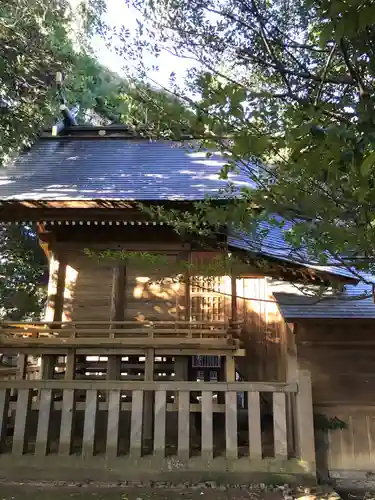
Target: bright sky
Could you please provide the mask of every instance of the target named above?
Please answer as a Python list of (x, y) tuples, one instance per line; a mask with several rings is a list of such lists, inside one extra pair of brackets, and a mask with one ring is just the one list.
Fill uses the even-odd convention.
[[(156, 65), (159, 67), (158, 72), (151, 72), (150, 77), (161, 85), (167, 87), (171, 71), (176, 72), (176, 78), (180, 84), (185, 72), (193, 64), (189, 60), (177, 58), (167, 52), (163, 52), (156, 60), (151, 54), (146, 60), (147, 66)], [(107, 12), (105, 17), (105, 21), (109, 26), (113, 26), (119, 28), (123, 25), (132, 32), (134, 32), (137, 24), (136, 19), (142, 20), (140, 13), (133, 8), (130, 8), (126, 5), (124, 0), (107, 0)], [(110, 69), (122, 75), (126, 76), (122, 68), (127, 62), (113, 51), (107, 48), (104, 41), (99, 37), (95, 37), (94, 42), (94, 47), (99, 60), (104, 65)]]

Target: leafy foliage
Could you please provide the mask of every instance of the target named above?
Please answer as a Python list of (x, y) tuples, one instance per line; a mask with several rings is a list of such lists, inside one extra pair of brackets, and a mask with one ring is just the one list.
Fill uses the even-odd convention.
[(15, 225), (9, 226), (1, 225), (0, 230), (0, 316), (13, 320), (20, 320), (29, 317), (34, 318), (38, 316), (44, 303), (46, 284), (45, 279), (48, 271), (47, 260), (35, 236), (35, 228), (25, 225)]
[[(90, 37), (94, 32), (105, 33), (106, 29), (101, 20), (105, 2), (101, 0), (69, 2), (65, 0), (30, 0), (8, 1), (0, 0), (0, 39), (2, 43), (2, 54), (0, 58), (0, 167), (5, 166), (10, 158), (24, 148), (30, 146), (42, 130), (52, 125), (59, 117), (59, 98), (55, 81), (56, 72), (60, 71), (64, 76), (64, 95), (70, 104), (78, 103), (80, 107), (78, 119), (80, 123), (126, 123), (138, 128), (142, 133), (167, 136), (181, 129), (174, 125), (172, 114), (183, 115), (184, 107), (178, 99), (154, 90), (147, 85), (135, 81), (131, 83), (99, 64), (93, 55), (90, 46)], [(43, 302), (43, 291), (38, 285), (46, 266), (46, 260), (36, 241), (35, 232), (25, 227), (13, 226), (1, 226), (0, 267), (0, 315), (15, 319), (39, 315)]]
[[(185, 90), (173, 84), (170, 91), (184, 99), (196, 115), (190, 127), (205, 134), (201, 144), (209, 149), (219, 149), (228, 159), (222, 175), (227, 177), (238, 167), (247, 171), (249, 177), (257, 186), (256, 190), (242, 188), (242, 200), (235, 201), (231, 210), (214, 208), (212, 203), (200, 208), (202, 217), (221, 220), (244, 229), (255, 221), (267, 219), (274, 214), (279, 214), (295, 225), (286, 234), (287, 241), (306, 250), (307, 258), (323, 263), (334, 258), (339, 265), (369, 271), (374, 271), (375, 226), (373, 201), (375, 197), (375, 81), (375, 55), (373, 49), (375, 38), (375, 4), (366, 0), (299, 0), (292, 2), (281, 0), (160, 0), (129, 0), (147, 20), (141, 23), (133, 43), (134, 58), (151, 50), (156, 56), (164, 49), (180, 57), (190, 58), (196, 63), (188, 73)], [(146, 63), (144, 59), (138, 67), (144, 75)], [(127, 36), (123, 43), (130, 44)]]

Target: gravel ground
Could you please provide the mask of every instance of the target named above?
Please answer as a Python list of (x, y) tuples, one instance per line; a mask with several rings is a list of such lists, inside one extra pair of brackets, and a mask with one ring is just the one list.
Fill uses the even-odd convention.
[(181, 485), (167, 488), (162, 484), (131, 486), (80, 484), (73, 485), (64, 483), (17, 483), (1, 482), (0, 487), (0, 500), (109, 500), (292, 500), (296, 499), (303, 500), (338, 500), (338, 497), (326, 492), (305, 490), (304, 488), (297, 488), (293, 490), (286, 485), (281, 486), (255, 485), (243, 485), (233, 488), (222, 486), (217, 486), (213, 483), (202, 483), (195, 485)]

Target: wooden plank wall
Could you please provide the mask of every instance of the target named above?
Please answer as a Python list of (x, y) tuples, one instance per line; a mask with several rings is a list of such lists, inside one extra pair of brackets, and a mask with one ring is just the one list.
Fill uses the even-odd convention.
[(256, 277), (239, 279), (236, 286), (238, 299), (237, 303), (238, 317), (244, 321), (244, 325), (242, 337), (246, 351), (246, 357), (238, 360), (241, 372), (247, 380), (260, 380), (281, 381), (286, 379), (285, 362), (283, 350), (283, 344), (286, 340), (286, 324), (275, 302), (266, 277)]
[(111, 263), (97, 262), (96, 260), (84, 255), (82, 251), (73, 251), (66, 252), (64, 256), (67, 264), (65, 282), (63, 316), (62, 321), (71, 321), (69, 320), (82, 321), (88, 320), (95, 321), (108, 321), (110, 316), (112, 281), (112, 267)]
[(332, 476), (339, 471), (373, 471), (375, 468), (375, 406), (365, 406), (335, 405), (334, 407), (328, 406), (318, 406), (314, 405), (314, 411), (330, 418), (336, 417), (346, 424), (346, 428), (340, 429), (330, 430), (328, 434), (327, 465)]
[(176, 280), (176, 276), (172, 274), (179, 257), (177, 254), (163, 255), (163, 258), (168, 260), (167, 264), (158, 265), (153, 268), (142, 268), (142, 264), (137, 265), (132, 263), (127, 265), (126, 274), (126, 280), (125, 319), (130, 320), (167, 320), (184, 319), (185, 304), (184, 295), (184, 285)]
[(328, 436), (327, 463), (330, 473), (334, 475), (339, 471), (366, 471), (375, 469), (375, 404), (374, 400), (375, 378), (375, 349), (373, 344), (373, 322), (348, 321), (342, 322), (337, 320), (332, 322), (313, 321), (297, 322), (295, 328), (300, 366), (311, 371), (314, 412), (328, 418), (336, 417), (346, 425), (344, 429), (330, 430)]
[(373, 404), (375, 375), (375, 346), (370, 344), (373, 340), (373, 323), (363, 324), (359, 322), (342, 322), (336, 321), (327, 323), (310, 321), (310, 322), (298, 322), (295, 328), (299, 362), (301, 367), (310, 370), (312, 377), (314, 405), (329, 404), (345, 405), (350, 404), (366, 405)]

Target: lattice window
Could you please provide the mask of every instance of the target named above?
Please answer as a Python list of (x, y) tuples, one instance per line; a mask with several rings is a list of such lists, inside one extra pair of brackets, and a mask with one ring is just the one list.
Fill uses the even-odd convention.
[(226, 318), (226, 305), (230, 299), (228, 296), (228, 277), (208, 277), (198, 276), (192, 278), (191, 295), (191, 319), (194, 321), (224, 321)]
[(192, 361), (192, 367), (195, 368), (220, 368), (221, 366), (221, 358), (220, 356), (210, 355), (194, 355)]

